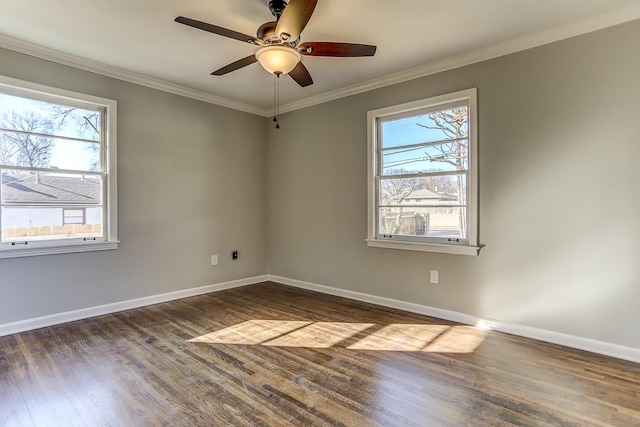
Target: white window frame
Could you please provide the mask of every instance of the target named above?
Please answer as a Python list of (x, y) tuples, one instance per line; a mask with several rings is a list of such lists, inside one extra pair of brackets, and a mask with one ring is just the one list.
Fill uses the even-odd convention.
[(3, 92), (18, 96), (24, 96), (48, 102), (57, 102), (65, 104), (96, 107), (104, 110), (102, 161), (104, 162), (103, 183), (104, 217), (103, 221), (104, 237), (97, 239), (90, 238), (86, 239), (80, 238), (37, 241), (30, 241), (26, 244), (0, 243), (0, 259), (9, 258), (94, 251), (117, 249), (119, 244), (117, 230), (117, 170), (116, 166), (117, 152), (117, 135), (116, 131), (117, 113), (117, 104), (115, 100), (108, 99), (29, 82), (0, 75), (0, 88)]
[[(366, 241), (369, 247), (432, 252), (477, 256), (480, 248), (478, 241), (478, 160), (477, 135), (477, 88), (469, 89), (394, 106), (369, 111), (367, 115), (368, 131), (368, 235)], [(449, 244), (428, 242), (414, 236), (403, 237), (394, 235), (393, 238), (382, 238), (377, 234), (378, 214), (378, 177), (380, 176), (379, 141), (380, 137), (378, 124), (381, 119), (392, 115), (417, 113), (421, 110), (442, 106), (458, 101), (466, 101), (468, 105), (469, 161), (469, 168), (467, 174), (468, 183), (467, 212), (467, 240), (464, 244), (456, 243)]]

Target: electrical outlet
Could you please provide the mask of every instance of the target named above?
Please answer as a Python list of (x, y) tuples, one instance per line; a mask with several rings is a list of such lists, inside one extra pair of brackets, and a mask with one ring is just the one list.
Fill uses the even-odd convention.
[(212, 255), (211, 258), (211, 265), (213, 266), (218, 265), (218, 256), (216, 255)]
[(436, 270), (431, 270), (430, 273), (430, 282), (433, 284), (438, 284), (439, 282), (439, 272)]
[(232, 254), (232, 258), (233, 260), (237, 260), (238, 258), (238, 251), (236, 250), (237, 251), (233, 251)]

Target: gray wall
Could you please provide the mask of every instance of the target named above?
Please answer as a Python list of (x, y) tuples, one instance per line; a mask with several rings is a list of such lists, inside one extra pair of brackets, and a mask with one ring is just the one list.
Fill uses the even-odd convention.
[[(640, 49), (640, 21), (635, 22), (481, 63), (292, 112), (280, 117), (281, 129), (268, 128), (268, 249), (270, 274), (442, 308), (503, 321), (639, 348), (640, 302), (640, 165)], [(473, 257), (370, 248), (364, 243), (367, 232), (366, 111), (472, 87), (478, 87), (480, 167), (480, 243), (486, 245), (478, 257)], [(430, 269), (440, 270), (440, 285), (428, 285)]]
[[(638, 136), (640, 132), (640, 55), (635, 42), (640, 39), (640, 22), (635, 22), (516, 54), (285, 114), (278, 132), (263, 118), (168, 94), (0, 49), (0, 74), (118, 100), (118, 161), (120, 249), (112, 251), (0, 260), (0, 324), (109, 303), (265, 274), (271, 274), (639, 348), (640, 300), (640, 192), (635, 188), (640, 179)], [(366, 247), (366, 111), (471, 87), (478, 87), (480, 164), (480, 241), (485, 246), (478, 257), (387, 250)], [(440, 286), (427, 284), (430, 269), (440, 270)], [(208, 257), (220, 254), (220, 266), (210, 267)], [(241, 260), (230, 262), (229, 252), (238, 248)]]
[[(266, 149), (265, 118), (224, 108), (127, 83), (0, 49), (0, 74), (12, 77), (113, 99), (118, 102), (118, 210), (120, 246), (118, 250), (0, 260), (0, 324), (104, 304), (267, 274), (266, 233)], [(212, 254), (219, 254), (219, 265), (213, 268), (209, 262)], [(231, 262), (231, 252), (234, 248), (240, 251), (240, 260)]]

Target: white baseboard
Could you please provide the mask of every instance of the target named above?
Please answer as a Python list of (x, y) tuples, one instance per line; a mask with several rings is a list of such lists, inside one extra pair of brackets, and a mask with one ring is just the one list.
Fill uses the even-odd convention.
[(556, 344), (639, 363), (640, 363), (640, 349), (605, 342), (532, 327), (499, 321), (413, 303), (317, 284), (268, 274), (269, 281), (318, 292), (401, 310), (470, 325), (479, 325), (497, 331)]
[(249, 285), (264, 282), (269, 280), (267, 275), (259, 276), (200, 287), (161, 294), (113, 303), (71, 311), (5, 324), (0, 324), (0, 336), (8, 335), (29, 330), (45, 327), (117, 312), (184, 298)]
[(453, 311), (333, 287), (272, 275), (263, 275), (249, 278), (129, 300), (14, 322), (0, 325), (0, 336), (8, 335), (35, 329), (93, 317), (208, 293), (270, 281), (286, 285), (373, 304), (469, 325), (480, 325), (497, 331), (547, 342), (640, 363), (640, 349), (531, 327), (484, 318)]

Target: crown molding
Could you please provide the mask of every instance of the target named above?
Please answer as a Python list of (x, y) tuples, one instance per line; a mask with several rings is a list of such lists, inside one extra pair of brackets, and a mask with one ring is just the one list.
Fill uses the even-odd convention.
[[(452, 57), (374, 79), (279, 106), (280, 113), (285, 113), (380, 88), (408, 81), (522, 51), (632, 21), (640, 18), (640, 3), (638, 3), (579, 21)], [(273, 109), (243, 103), (112, 66), (72, 55), (0, 34), (0, 47), (64, 65), (166, 92), (265, 117), (273, 115)]]
[(268, 113), (267, 109), (239, 102), (151, 77), (95, 61), (68, 54), (55, 50), (0, 34), (0, 47), (46, 60), (112, 78), (174, 94), (198, 100), (228, 108), (267, 117)]
[[(548, 44), (640, 19), (640, 3), (634, 5), (615, 10), (583, 20), (518, 38), (452, 57), (374, 79), (358, 84), (335, 90), (279, 106), (280, 114), (324, 103), (349, 96), (381, 88), (473, 64)], [(274, 114), (272, 109), (269, 114)]]

